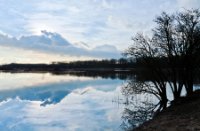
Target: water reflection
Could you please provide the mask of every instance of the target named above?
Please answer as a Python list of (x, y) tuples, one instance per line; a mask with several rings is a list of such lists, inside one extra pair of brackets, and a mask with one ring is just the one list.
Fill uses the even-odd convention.
[[(8, 98), (12, 98), (13, 99), (17, 97), (21, 99), (21, 100), (40, 101), (42, 101), (42, 104), (43, 106), (47, 104), (54, 104), (58, 103), (67, 95), (73, 91), (76, 92), (75, 89), (86, 88), (90, 86), (92, 86), (94, 89), (98, 84), (98, 87), (106, 85), (112, 85), (114, 81), (95, 80), (90, 80), (92, 81), (87, 80), (89, 81), (84, 81), (77, 83), (77, 81), (67, 82), (56, 83), (41, 85), (25, 87), (17, 89), (9, 90), (4, 90), (0, 91), (0, 101), (2, 101)], [(82, 94), (86, 91), (84, 90), (79, 94)], [(121, 84), (117, 81), (114, 82), (118, 82), (117, 83), (113, 85), (119, 84)], [(109, 87), (108, 90), (110, 89)]]
[[(156, 114), (160, 112), (166, 107), (170, 105), (172, 100), (173, 100), (173, 96), (172, 91), (168, 83), (166, 85), (166, 95), (169, 101), (165, 102), (167, 103), (162, 103), (162, 101), (155, 96), (153, 92), (147, 92), (150, 91), (155, 91), (148, 88), (151, 87), (151, 82), (149, 81), (139, 81), (135, 79), (130, 79), (132, 80), (127, 80), (126, 84), (123, 86), (122, 87), (122, 93), (126, 99), (125, 103), (123, 103), (127, 106), (125, 107), (123, 112), (122, 119), (123, 120), (122, 125), (121, 125), (124, 130), (132, 130), (146, 121), (147, 121), (153, 118)], [(186, 94), (186, 92), (184, 88), (181, 92), (181, 96), (187, 95)], [(194, 89), (195, 90), (199, 89), (199, 84), (195, 84)], [(199, 81), (195, 81), (195, 83), (197, 82)], [(150, 88), (153, 89), (155, 88)]]
[(137, 127), (146, 121), (147, 121), (153, 118), (153, 117), (159, 109), (160, 103), (159, 105), (159, 101), (154, 95), (146, 93), (141, 93), (139, 94), (130, 89), (133, 89), (128, 87), (126, 82), (126, 84), (123, 86), (122, 87), (122, 93), (126, 99), (124, 100), (126, 100), (124, 104), (126, 105), (124, 108), (124, 110), (122, 116), (122, 123), (121, 125), (122, 129), (127, 130), (131, 130)]
[(145, 94), (135, 94), (128, 88), (121, 88), (128, 82), (123, 80), (126, 79), (136, 80), (134, 75), (122, 74), (117, 73), (112, 75), (106, 74), (99, 76), (101, 74), (95, 74), (79, 72), (78, 74), (70, 73), (58, 74), (60, 75), (45, 73), (40, 74), (36, 73), (13, 73), (15, 74), (3, 73), (0, 74), (0, 113), (2, 114), (0, 117), (0, 130), (47, 130), (92, 131), (112, 130), (115, 131), (132, 129), (145, 121), (151, 119), (157, 107), (158, 99), (151, 95)]
[(122, 106), (119, 107), (116, 103), (113, 103), (113, 99), (120, 96), (122, 80), (116, 79), (108, 79), (80, 77), (70, 76), (66, 75), (62, 76), (58, 76), (47, 74), (1, 74), (0, 77), (2, 78), (0, 84), (0, 113), (3, 115), (0, 115), (0, 129), (3, 130), (52, 130), (88, 131), (115, 130), (121, 130), (120, 126), (121, 122), (121, 116), (124, 107)]

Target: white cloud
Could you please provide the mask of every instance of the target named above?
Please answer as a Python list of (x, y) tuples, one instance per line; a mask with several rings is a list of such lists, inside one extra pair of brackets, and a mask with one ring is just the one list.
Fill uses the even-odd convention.
[(180, 8), (187, 8), (185, 9), (190, 8), (194, 8), (195, 9), (196, 8), (200, 8), (200, 1), (198, 0), (177, 0), (178, 4)]
[(99, 59), (92, 56), (77, 56), (67, 55), (67, 52), (66, 54), (62, 54), (54, 52), (55, 53), (45, 51), (44, 53), (41, 49), (37, 51), (36, 49), (23, 49), (16, 47), (12, 47), (0, 46), (0, 51), (1, 49), (0, 55), (3, 57), (0, 57), (0, 64), (18, 63), (48, 63), (60, 61), (66, 62), (67, 61), (71, 61), (84, 60)]
[(109, 52), (118, 52), (117, 48), (115, 46), (109, 45), (100, 45), (102, 46), (98, 46), (93, 49), (95, 51)]
[[(110, 45), (106, 45), (96, 48), (90, 48), (88, 45), (88, 48), (84, 48), (80, 47), (81, 42), (80, 44), (79, 42), (79, 46), (76, 46), (65, 39), (59, 34), (45, 31), (41, 31), (41, 35), (39, 35), (21, 36), (20, 38), (10, 37), (6, 35), (0, 35), (0, 46), (3, 51), (1, 52), (2, 56), (6, 56), (5, 58), (1, 58), (1, 63), (15, 62), (30, 63), (47, 62), (58, 61), (62, 60), (63, 61), (80, 60), (110, 58), (118, 58), (121, 56), (120, 51), (117, 50), (116, 47)], [(12, 50), (12, 52), (8, 52), (5, 50)], [(88, 44), (84, 44), (85, 47)], [(23, 53), (18, 53), (18, 52), (22, 52)]]
[(163, 11), (171, 12), (175, 12), (183, 8), (199, 8), (199, 0), (167, 0), (128, 0), (124, 1), (118, 0), (87, 0), (81, 1), (67, 0), (32, 0), (28, 1), (24, 0), (8, 0), (0, 3), (1, 12), (0, 13), (0, 17), (1, 21), (0, 30), (5, 33), (17, 37), (24, 35), (37, 35), (41, 34), (41, 30), (47, 30), (51, 32), (56, 32), (60, 34), (71, 43), (86, 43), (90, 48), (94, 48), (101, 45), (108, 44), (114, 46), (121, 51), (127, 48), (132, 42), (131, 37), (138, 32), (142, 32), (150, 34), (151, 30), (154, 26), (153, 19)]

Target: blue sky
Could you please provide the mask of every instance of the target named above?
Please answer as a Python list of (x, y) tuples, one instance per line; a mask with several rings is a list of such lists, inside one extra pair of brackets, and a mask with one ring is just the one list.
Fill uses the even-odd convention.
[(81, 60), (86, 59), (120, 57), (120, 52), (127, 48), (132, 43), (131, 38), (136, 32), (142, 32), (146, 34), (150, 34), (151, 30), (154, 26), (153, 19), (163, 11), (169, 12), (170, 13), (185, 9), (198, 8), (200, 7), (200, 0), (121, 0), (28, 0), (1, 0), (0, 5), (0, 55), (2, 56), (0, 59), (0, 63), (23, 62), (41, 62)]

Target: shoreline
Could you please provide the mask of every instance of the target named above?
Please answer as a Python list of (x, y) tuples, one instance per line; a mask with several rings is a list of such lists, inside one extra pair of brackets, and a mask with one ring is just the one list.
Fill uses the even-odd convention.
[(193, 95), (188, 97), (183, 97), (178, 101), (175, 103), (174, 103), (166, 109), (159, 113), (152, 119), (144, 123), (138, 127), (132, 130), (135, 131), (200, 131), (200, 90), (196, 90)]

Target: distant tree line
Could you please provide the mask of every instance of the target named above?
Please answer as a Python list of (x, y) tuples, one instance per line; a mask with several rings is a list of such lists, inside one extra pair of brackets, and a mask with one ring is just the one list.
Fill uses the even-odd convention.
[(68, 62), (70, 63), (54, 62), (53, 64), (63, 65), (67, 67), (65, 68), (133, 68), (135, 67), (135, 63), (134, 59), (131, 59), (122, 58), (118, 59), (111, 59), (95, 60), (80, 61)]
[(90, 70), (101, 69), (107, 71), (106, 69), (110, 70), (119, 69), (135, 68), (135, 64), (136, 66), (134, 59), (129, 59), (122, 58), (118, 59), (113, 59), (107, 60), (109, 59), (101, 60), (91, 60), (83, 61), (65, 62), (52, 62), (52, 64), (20, 64), (14, 63), (3, 65), (0, 66), (0, 70), (9, 71), (15, 71), (19, 70), (24, 71), (59, 71), (74, 70)]

